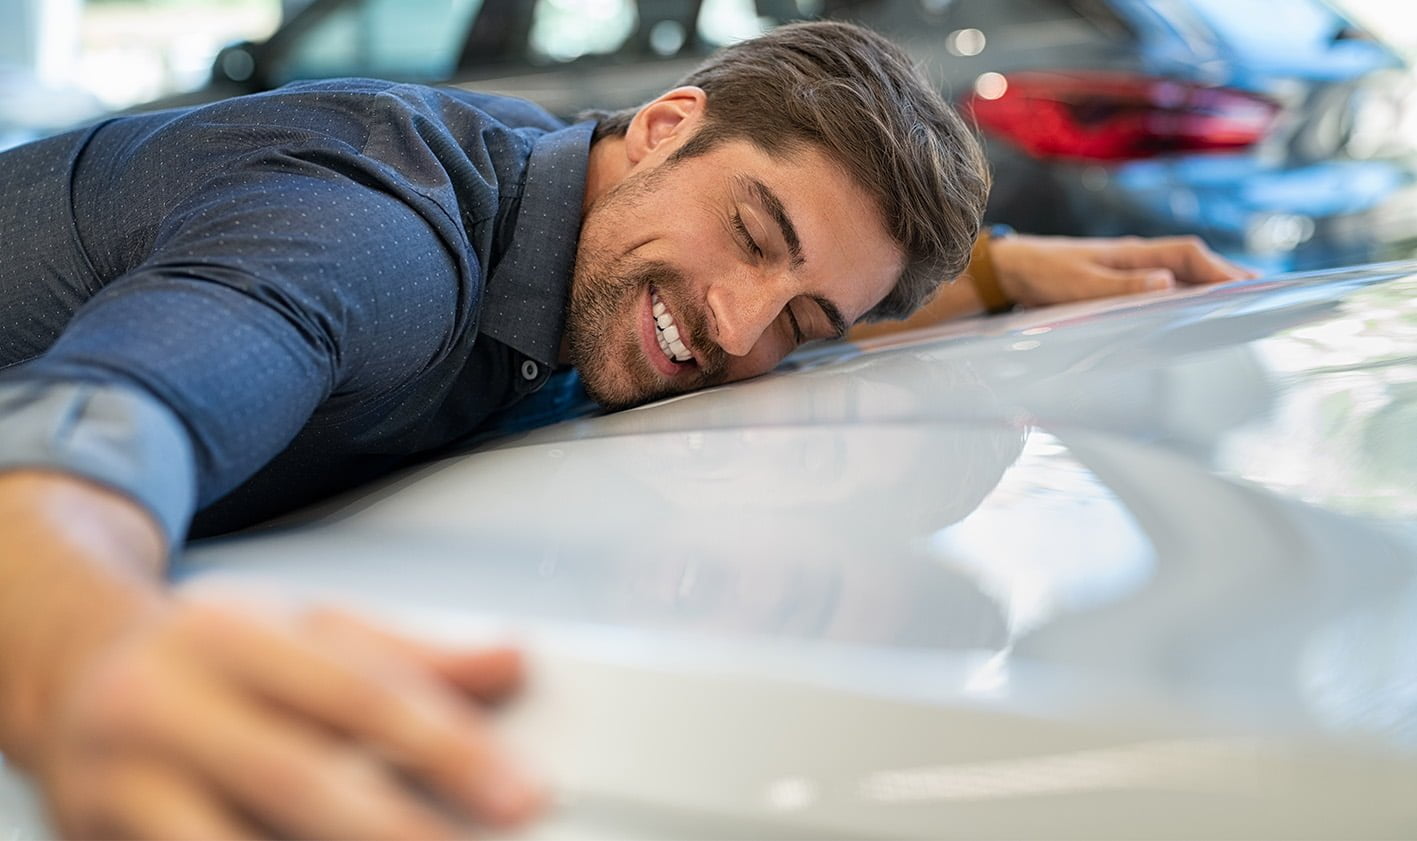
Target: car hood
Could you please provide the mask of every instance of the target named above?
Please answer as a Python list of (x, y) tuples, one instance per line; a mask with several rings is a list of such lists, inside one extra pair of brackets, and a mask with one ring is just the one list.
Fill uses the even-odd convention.
[(313, 597), (345, 599), (439, 634), (508, 626), (531, 641), (543, 683), (507, 725), (579, 800), (559, 826), (668, 833), (684, 813), (726, 832), (804, 831), (937, 836), (949, 825), (968, 835), (1109, 835), (1334, 832), (1376, 834), (1417, 820), (1406, 791), (1417, 765), (1417, 449), (1417, 265), (1386, 265), (964, 322), (874, 343), (809, 349), (773, 375), (632, 410), (554, 425), (418, 469), (295, 526), (194, 547), (180, 569), (198, 585), (270, 578)]
[(1417, 824), (1417, 574), (1417, 449), (1417, 263), (1293, 277), (967, 321), (867, 344), (808, 348), (771, 376), (622, 412), (557, 424), (422, 467), (288, 524), (193, 546), (177, 568), (187, 588), (278, 586), (289, 598), (343, 601), (431, 637), (459, 640), (514, 634), (532, 655), (532, 688), (499, 725), (553, 779), (567, 800), (533, 837), (1193, 837), (1398, 836)]

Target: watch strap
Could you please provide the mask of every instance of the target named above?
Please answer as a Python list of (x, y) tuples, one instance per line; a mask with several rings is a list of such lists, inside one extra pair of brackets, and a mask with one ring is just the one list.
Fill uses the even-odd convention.
[(993, 225), (981, 233), (973, 248), (967, 274), (986, 311), (991, 315), (1011, 310), (1016, 305), (1000, 286), (992, 259), (990, 246), (993, 240), (1004, 238), (1012, 234), (1012, 229), (1002, 225)]

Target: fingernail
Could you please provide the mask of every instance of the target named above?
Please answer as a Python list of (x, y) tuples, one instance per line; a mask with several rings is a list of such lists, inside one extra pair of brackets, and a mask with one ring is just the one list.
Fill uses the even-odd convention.
[(1169, 288), (1171, 285), (1171, 280), (1169, 276), (1164, 274), (1153, 274), (1148, 276), (1145, 282), (1146, 288), (1150, 290), (1160, 290)]

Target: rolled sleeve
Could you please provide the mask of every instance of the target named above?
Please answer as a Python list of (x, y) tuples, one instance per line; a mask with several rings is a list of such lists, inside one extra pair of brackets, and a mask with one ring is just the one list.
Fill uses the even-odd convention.
[(170, 547), (180, 546), (195, 505), (195, 470), (190, 439), (177, 417), (159, 401), (135, 389), (118, 385), (80, 382), (19, 382), (0, 383), (0, 417), (5, 418), (0, 434), (0, 470), (23, 468), (52, 469), (76, 475), (122, 493), (148, 510), (161, 527)]

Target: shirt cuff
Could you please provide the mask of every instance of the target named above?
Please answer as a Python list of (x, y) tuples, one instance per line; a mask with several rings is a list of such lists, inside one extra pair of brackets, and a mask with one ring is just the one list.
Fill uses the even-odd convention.
[(191, 442), (181, 422), (165, 405), (138, 390), (107, 384), (75, 382), (21, 382), (0, 383), (0, 469), (34, 468), (51, 469), (76, 475), (123, 493), (148, 510), (163, 529), (170, 552), (181, 545), (195, 506), (195, 468)]

